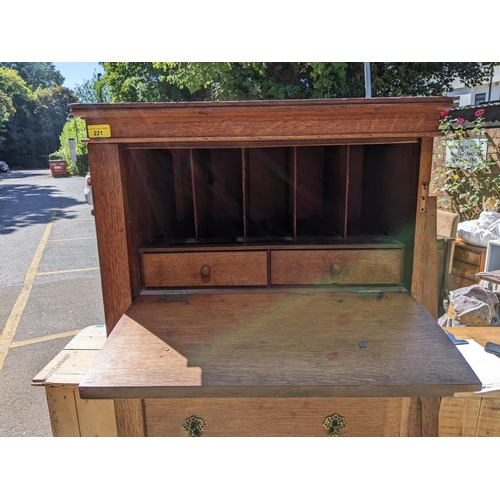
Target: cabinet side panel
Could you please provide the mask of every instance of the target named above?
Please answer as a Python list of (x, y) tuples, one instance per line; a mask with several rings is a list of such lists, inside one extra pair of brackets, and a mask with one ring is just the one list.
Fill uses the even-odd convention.
[(439, 437), (475, 437), (476, 431), (481, 402), (481, 398), (467, 397), (445, 397), (441, 399), (439, 410)]
[(132, 294), (134, 298), (139, 294), (142, 288), (141, 264), (138, 250), (157, 236), (166, 236), (169, 217), (173, 210), (169, 211), (169, 205), (164, 199), (168, 198), (167, 189), (169, 179), (166, 159), (167, 155), (162, 151), (133, 150), (125, 152), (127, 210), (126, 217), (128, 226), (129, 254)]
[(437, 198), (427, 196), (424, 188), (430, 181), (432, 162), (433, 141), (427, 138), (422, 140), (418, 186), (419, 188), (415, 230), (414, 249), (415, 257), (413, 267), (411, 293), (436, 320), (437, 318), (438, 301), (437, 280), (437, 246), (436, 242), (437, 228)]
[[(406, 289), (410, 290), (413, 261), (413, 253), (420, 154), (419, 144), (386, 144), (380, 145), (365, 146), (363, 154), (362, 193), (362, 202), (361, 219), (349, 219), (348, 224), (348, 235), (365, 234), (388, 234), (405, 245), (405, 257), (403, 283)], [(349, 186), (356, 192), (357, 188), (353, 177), (353, 184)]]
[(121, 167), (121, 156), (119, 146), (115, 144), (88, 144), (89, 163), (91, 172), (96, 229), (103, 296), (105, 319), (108, 335), (126, 310), (132, 302), (128, 246), (126, 226), (124, 184), (124, 173)]
[(46, 394), (51, 423), (52, 431), (54, 437), (80, 437), (80, 431), (76, 406), (75, 399), (77, 392), (76, 388), (66, 388), (46, 386)]

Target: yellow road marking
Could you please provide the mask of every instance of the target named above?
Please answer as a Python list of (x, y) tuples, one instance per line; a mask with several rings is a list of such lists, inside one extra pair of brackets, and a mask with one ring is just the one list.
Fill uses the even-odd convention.
[(74, 336), (82, 330), (76, 330), (57, 334), (47, 335), (46, 336), (28, 340), (23, 341), (13, 342), (10, 345), (10, 349), (34, 344), (38, 343), (67, 337)]
[(91, 268), (78, 269), (66, 270), (62, 270), (46, 272), (41, 272), (37, 273), (37, 276), (47, 275), (65, 273), (82, 272), (86, 271), (99, 270), (99, 267), (95, 267)]
[(57, 225), (58, 224), (66, 222), (76, 222), (83, 221), (94, 220), (94, 217), (89, 217), (91, 218), (86, 218), (68, 219), (60, 219), (57, 221)]
[(6, 356), (16, 332), (23, 312), (31, 292), (37, 273), (40, 262), (53, 225), (57, 210), (53, 210), (51, 216), (40, 241), (31, 264), (26, 274), (23, 287), (16, 301), (0, 337), (0, 370), (2, 369)]
[(96, 237), (82, 237), (80, 238), (76, 238), (58, 239), (50, 239), (47, 241), (52, 242), (61, 242), (72, 241), (83, 240), (96, 239)]

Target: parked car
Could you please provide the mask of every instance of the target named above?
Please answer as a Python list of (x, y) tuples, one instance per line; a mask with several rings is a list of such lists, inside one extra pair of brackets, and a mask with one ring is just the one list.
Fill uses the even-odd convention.
[(91, 180), (91, 176), (88, 172), (85, 177), (85, 181), (84, 196), (86, 201), (88, 205), (93, 205), (92, 192)]
[(5, 172), (9, 171), (9, 167), (7, 163), (4, 161), (0, 161), (0, 172)]

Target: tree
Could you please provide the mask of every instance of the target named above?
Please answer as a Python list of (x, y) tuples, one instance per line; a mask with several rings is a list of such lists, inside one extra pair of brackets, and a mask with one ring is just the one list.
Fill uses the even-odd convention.
[[(203, 100), (275, 99), (359, 97), (365, 96), (364, 63), (348, 62), (214, 62), (154, 62), (150, 63), (101, 63), (106, 71), (103, 79), (108, 84), (112, 102)], [(452, 83), (455, 77), (469, 85), (480, 83), (489, 77), (493, 63), (391, 63), (371, 62), (372, 96), (422, 96), (439, 95), (452, 90)]]
[(406, 96), (437, 96), (453, 90), (452, 84), (454, 80), (458, 79), (469, 87), (480, 84), (490, 77), (492, 67), (497, 63), (445, 63), (441, 62), (423, 63), (371, 63), (372, 85), (372, 92), (374, 96), (391, 96), (395, 97)]
[(80, 85), (76, 85), (74, 93), (77, 100), (81, 103), (89, 103), (110, 102), (111, 98), (109, 89), (101, 74), (94, 72), (93, 76), (90, 80), (86, 80)]
[(2, 63), (4, 67), (10, 68), (16, 70), (23, 80), (35, 91), (38, 87), (49, 88), (53, 86), (63, 86), (64, 78), (51, 62), (11, 62), (9, 63)]
[(10, 118), (16, 114), (16, 106), (21, 106), (30, 100), (31, 96), (31, 92), (24, 81), (15, 70), (0, 66), (0, 145), (5, 141), (7, 129), (6, 125)]
[(0, 66), (0, 155), (10, 162), (20, 155), (29, 154), (33, 145), (34, 139), (33, 131), (30, 127), (30, 117), (33, 112), (33, 93), (26, 83), (15, 70)]
[(34, 96), (33, 125), (36, 131), (36, 150), (38, 155), (47, 156), (59, 147), (59, 138), (58, 134), (62, 129), (68, 116), (70, 104), (75, 101), (74, 95), (68, 88), (60, 86), (54, 86), (48, 89), (39, 88), (35, 91)]
[(168, 70), (161, 67), (156, 67), (152, 62), (106, 62), (101, 63), (105, 70), (103, 78), (105, 84), (109, 90), (112, 102), (160, 102), (183, 101), (191, 99), (191, 93), (188, 89), (180, 87), (174, 82), (167, 78)]
[[(77, 117), (71, 117), (66, 121), (59, 137), (59, 142), (60, 146), (58, 150), (51, 155), (51, 157), (66, 160), (68, 167), (68, 172), (71, 174), (83, 174), (88, 170), (87, 149), (87, 145), (80, 140), (87, 136), (85, 121)], [(77, 158), (76, 166), (73, 162), (70, 156), (69, 139), (75, 139), (75, 147)]]
[[(58, 147), (58, 137), (69, 112), (69, 104), (75, 100), (70, 90), (60, 85), (63, 79), (59, 72), (55, 70), (52, 63), (0, 63), (0, 153), (10, 164), (36, 164), (41, 157), (47, 156)], [(20, 69), (28, 80), (24, 79), (15, 68)]]

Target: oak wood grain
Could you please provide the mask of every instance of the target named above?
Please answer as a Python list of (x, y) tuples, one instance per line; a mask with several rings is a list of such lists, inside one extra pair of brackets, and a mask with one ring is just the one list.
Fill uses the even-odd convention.
[[(426, 311), (408, 294), (387, 292), (382, 300), (363, 299), (352, 293), (313, 293), (305, 290), (301, 293), (205, 294), (189, 295), (185, 302), (163, 302), (156, 296), (139, 296), (123, 317), (79, 385), (83, 398), (174, 397), (334, 397), (447, 396), (457, 392), (478, 390), (479, 381), (453, 344)], [(369, 347), (361, 349), (360, 342), (365, 342)]]
[(129, 254), (129, 243), (127, 233), (126, 213), (128, 208), (126, 204), (124, 172), (121, 166), (123, 160), (121, 151), (117, 145), (107, 144), (98, 146), (89, 145), (88, 152), (92, 184), (96, 231), (104, 307), (105, 321), (108, 334), (112, 330), (118, 320), (132, 302), (131, 281)]
[(366, 398), (362, 399), (342, 398), (304, 398), (282, 399), (262, 398), (246, 399), (242, 398), (226, 399), (148, 399), (144, 400), (147, 436), (187, 436), (187, 432), (182, 428), (183, 421), (193, 415), (203, 419), (205, 426), (200, 437), (258, 437), (272, 437), (276, 436), (291, 437), (327, 437), (329, 432), (323, 425), (324, 419), (335, 412), (346, 419), (346, 427), (341, 430), (341, 436), (349, 437), (384, 436), (399, 436), (402, 398)]
[(436, 242), (437, 226), (437, 202), (436, 197), (428, 196), (428, 186), (430, 182), (432, 166), (433, 141), (426, 137), (421, 143), (420, 163), (418, 183), (419, 189), (417, 197), (417, 212), (416, 216), (414, 252), (418, 258), (414, 258), (411, 291), (413, 296), (437, 319), (437, 287), (437, 246)]
[(434, 397), (422, 397), (422, 437), (437, 437), (439, 434), (439, 408), (440, 398)]
[[(453, 104), (449, 98), (398, 98), (309, 100), (277, 101), (245, 101), (226, 103), (215, 102), (177, 103), (115, 104), (94, 105), (72, 104), (71, 113), (86, 120), (87, 125), (109, 124), (113, 139), (127, 138), (129, 142), (154, 138), (168, 140), (182, 139), (203, 141), (252, 139), (273, 140), (290, 137), (310, 139), (332, 136), (339, 138), (406, 137), (436, 136), (439, 113)], [(133, 108), (134, 114), (127, 112)]]
[(144, 413), (144, 404), (142, 400), (138, 399), (114, 399), (114, 407), (116, 422), (117, 437), (144, 437), (146, 432), (145, 428)]
[[(374, 284), (400, 284), (401, 280), (402, 258), (402, 252), (397, 250), (351, 250), (347, 251), (337, 250), (310, 250), (292, 251), (271, 251), (271, 258), (272, 284), (279, 285), (320, 284), (337, 284), (344, 285), (363, 284), (367, 285)], [(338, 272), (332, 274), (332, 266), (337, 266)]]
[[(143, 261), (144, 283), (146, 287), (195, 287), (202, 286), (267, 286), (267, 256), (265, 251), (250, 251), (248, 252), (195, 252), (158, 254), (160, 253), (143, 254)], [(202, 269), (208, 270), (203, 274)]]

